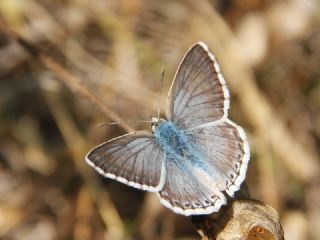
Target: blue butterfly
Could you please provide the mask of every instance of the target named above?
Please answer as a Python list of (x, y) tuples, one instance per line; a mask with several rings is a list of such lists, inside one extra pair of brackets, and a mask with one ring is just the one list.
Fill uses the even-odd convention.
[(86, 159), (87, 163), (104, 176), (118, 181), (139, 189), (158, 193), (161, 203), (175, 212), (187, 216), (191, 215), (208, 214), (218, 211), (222, 205), (226, 203), (226, 194), (232, 197), (239, 188), (245, 177), (250, 156), (249, 147), (245, 133), (241, 127), (228, 119), (228, 111), (230, 103), (229, 92), (215, 57), (209, 50), (207, 45), (202, 42), (198, 42), (187, 52), (180, 64), (171, 86), (167, 100), (167, 119), (152, 118), (152, 131), (136, 131), (110, 140), (96, 147), (87, 154)]

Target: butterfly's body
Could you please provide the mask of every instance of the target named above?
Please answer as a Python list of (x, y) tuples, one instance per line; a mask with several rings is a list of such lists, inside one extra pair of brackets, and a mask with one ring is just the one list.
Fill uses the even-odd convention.
[(197, 150), (195, 145), (188, 137), (183, 130), (178, 128), (173, 122), (169, 121), (161, 121), (154, 131), (154, 134), (159, 144), (166, 154), (166, 158), (178, 162), (182, 164), (187, 161), (194, 162), (192, 161), (201, 160)]
[(218, 211), (222, 205), (227, 202), (226, 193), (232, 198), (235, 191), (239, 190), (241, 184), (244, 180), (249, 159), (249, 146), (242, 128), (228, 119), (229, 99), (229, 92), (215, 57), (209, 50), (207, 45), (202, 42), (198, 42), (189, 50), (181, 62), (171, 86), (167, 100), (167, 120), (156, 118), (152, 118), (152, 131), (138, 131), (115, 138), (98, 146), (88, 153), (85, 160), (101, 174), (106, 177), (111, 178), (136, 188), (158, 193), (161, 203), (175, 212), (185, 215), (207, 214)]

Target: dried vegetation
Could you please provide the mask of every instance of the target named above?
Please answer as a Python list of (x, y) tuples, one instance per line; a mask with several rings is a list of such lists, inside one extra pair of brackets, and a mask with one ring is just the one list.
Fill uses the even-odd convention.
[[(0, 238), (14, 240), (25, 239), (199, 239), (195, 229), (187, 218), (178, 216), (161, 206), (155, 195), (142, 192), (100, 177), (84, 163), (84, 155), (94, 145), (134, 129), (150, 128), (149, 126), (124, 124), (120, 127), (97, 127), (97, 123), (133, 119), (148, 119), (150, 114), (155, 114), (162, 66), (166, 69), (164, 93), (167, 92), (180, 59), (191, 44), (199, 40), (205, 41), (218, 57), (232, 95), (230, 117), (246, 129), (250, 141), (252, 154), (247, 180), (251, 196), (273, 206), (279, 213), (286, 239), (313, 240), (320, 239), (320, 181), (319, 174), (320, 124), (320, 3), (315, 0), (262, 1), (254, 0), (217, 1), (122, 0), (0, 0)], [(13, 33), (18, 34), (41, 50), (40, 56), (34, 58), (17, 42)], [(261, 228), (251, 230), (248, 239), (273, 239), (266, 233), (260, 238)], [(235, 205), (233, 209), (235, 214), (240, 209), (245, 206)]]

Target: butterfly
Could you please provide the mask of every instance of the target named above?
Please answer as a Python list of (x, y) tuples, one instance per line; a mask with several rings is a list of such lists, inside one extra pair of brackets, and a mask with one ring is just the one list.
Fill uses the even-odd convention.
[(228, 118), (228, 112), (230, 104), (230, 95), (216, 58), (204, 42), (196, 42), (185, 55), (178, 68), (171, 86), (167, 99), (166, 119), (156, 117), (152, 118), (152, 131), (137, 131), (114, 138), (96, 147), (87, 154), (86, 162), (102, 175), (139, 189), (157, 193), (162, 204), (175, 212), (186, 216), (208, 214), (218, 211), (227, 201), (226, 195), (232, 197), (239, 188), (245, 177), (250, 155), (249, 147), (244, 130)]

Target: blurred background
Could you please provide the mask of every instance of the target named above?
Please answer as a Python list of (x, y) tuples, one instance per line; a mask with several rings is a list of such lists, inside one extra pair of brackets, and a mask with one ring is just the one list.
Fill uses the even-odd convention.
[[(166, 69), (161, 109), (165, 109), (165, 99), (177, 66), (187, 49), (196, 41), (205, 41), (217, 56), (231, 93), (230, 118), (245, 128), (250, 142), (252, 156), (246, 179), (252, 197), (273, 206), (279, 213), (287, 239), (320, 239), (320, 179), (319, 174), (320, 128), (320, 3), (316, 0), (228, 0), (224, 1), (113, 0), (0, 0), (0, 213), (0, 239), (16, 240), (89, 239), (200, 239), (187, 217), (179, 216), (161, 206), (155, 194), (146, 193), (101, 177), (84, 163), (84, 155), (95, 145), (133, 129), (150, 129), (148, 124), (130, 125), (123, 128), (119, 126), (96, 126), (100, 123), (136, 119), (148, 120), (150, 115), (155, 115), (162, 67)], [(50, 58), (33, 58), (13, 38), (9, 31), (14, 31), (39, 48)]]

